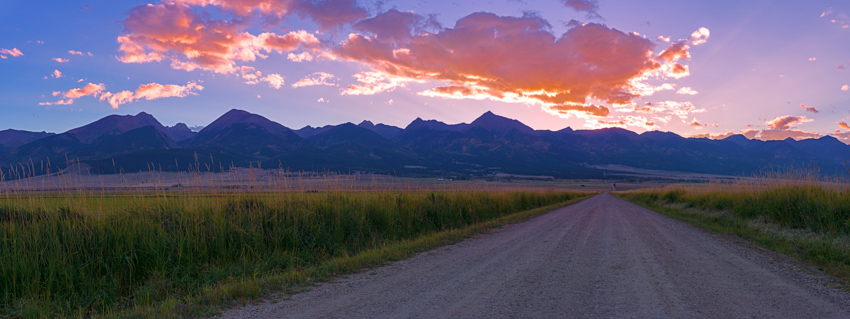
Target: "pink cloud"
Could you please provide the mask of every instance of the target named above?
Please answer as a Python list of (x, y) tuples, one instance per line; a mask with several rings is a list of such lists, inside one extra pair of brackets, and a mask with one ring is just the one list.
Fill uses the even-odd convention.
[(850, 85), (845, 85), (841, 87), (841, 89), (842, 91), (846, 91), (850, 90)]
[(839, 65), (837, 68), (838, 70), (845, 71), (846, 69), (844, 65)]
[(701, 27), (696, 31), (692, 33), (690, 37), (692, 41), (691, 44), (694, 45), (698, 45), (706, 43), (708, 39), (710, 36), (710, 30), (704, 27)]
[(185, 5), (208, 6), (218, 7), (223, 11), (242, 17), (250, 17), (254, 15), (258, 15), (266, 19), (276, 18), (280, 19), (290, 16), (296, 16), (305, 19), (310, 19), (317, 23), (324, 30), (332, 29), (365, 18), (367, 14), (366, 10), (359, 7), (355, 0), (327, 0), (323, 1), (301, 0), (175, 0)]
[(269, 75), (260, 79), (262, 81), (268, 82), (270, 86), (276, 89), (280, 89), (280, 87), (284, 85), (284, 77), (278, 74), (269, 74)]
[(72, 89), (63, 94), (65, 97), (71, 99), (76, 99), (82, 97), (91, 95), (96, 97), (98, 95), (105, 89), (105, 85), (101, 84), (88, 83), (87, 85), (82, 88), (76, 89)]
[(811, 122), (814, 120), (809, 119), (804, 116), (793, 116), (787, 115), (785, 116), (777, 117), (765, 123), (770, 129), (779, 130), (786, 130), (796, 126), (797, 125), (803, 123)]
[(263, 52), (287, 52), (299, 49), (316, 49), (320, 41), (312, 34), (302, 30), (280, 35), (267, 32), (255, 36), (243, 30), (251, 26), (243, 20), (217, 20), (198, 13), (186, 4), (215, 5), (237, 12), (247, 9), (249, 4), (258, 5), (265, 3), (271, 5), (279, 2), (259, 1), (209, 1), (186, 1), (154, 5), (138, 6), (130, 10), (128, 17), (124, 21), (125, 35), (118, 37), (120, 55), (119, 60), (126, 63), (137, 63), (156, 62), (166, 60), (171, 62), (172, 68), (190, 71), (197, 69), (212, 71), (225, 74), (235, 73), (240, 70), (239, 62), (247, 62), (266, 57)]
[(696, 128), (697, 129), (702, 129), (705, 125), (700, 123), (696, 118), (692, 118), (694, 119), (688, 124), (691, 126)]
[(336, 83), (331, 82), (335, 79), (334, 75), (328, 73), (322, 72), (316, 72), (298, 81), (291, 86), (294, 88), (319, 85), (330, 86), (336, 86)]
[(52, 60), (59, 63), (65, 63), (70, 61), (68, 59), (58, 58), (53, 58)]
[(63, 76), (61, 71), (57, 70), (54, 70), (53, 74), (52, 72), (52, 77), (57, 78), (61, 78)]
[(72, 55), (77, 55), (82, 56), (83, 54), (83, 53), (79, 51), (69, 50), (68, 53)]
[(7, 55), (14, 57), (18, 57), (23, 56), (23, 54), (20, 50), (16, 48), (8, 49), (3, 48), (1, 49), (0, 50), (0, 54)]
[[(687, 67), (678, 63), (689, 57), (687, 44), (678, 41), (656, 56), (653, 52), (655, 43), (633, 33), (626, 33), (595, 23), (576, 25), (558, 38), (548, 31), (548, 23), (537, 16), (503, 17), (488, 13), (475, 13), (459, 20), (453, 28), (446, 28), (437, 33), (419, 32), (412, 34), (416, 28), (408, 25), (404, 32), (377, 33), (373, 35), (351, 34), (334, 52), (336, 58), (364, 63), (373, 70), (359, 75), (360, 85), (349, 86), (343, 94), (371, 94), (389, 90), (413, 81), (435, 80), (448, 84), (419, 93), (426, 96), (453, 98), (487, 99), (515, 103), (540, 104), (549, 112), (563, 116), (578, 115), (606, 116), (611, 112), (608, 107), (589, 102), (594, 100), (612, 104), (629, 104), (641, 95), (636, 83), (651, 77), (661, 78), (687, 75)], [(407, 15), (391, 11), (357, 23), (362, 29), (373, 19), (383, 19), (380, 25), (403, 24), (412, 20)]]
[(116, 93), (106, 92), (100, 95), (99, 100), (103, 101), (106, 100), (115, 110), (121, 105), (143, 99), (148, 100), (171, 97), (185, 97), (191, 95), (198, 95), (196, 91), (200, 91), (205, 88), (195, 82), (189, 82), (183, 86), (180, 85), (152, 83), (139, 85), (139, 88), (135, 92), (126, 90)]
[(815, 114), (819, 113), (819, 112), (816, 107), (812, 106), (806, 106), (806, 105), (801, 103), (799, 106), (805, 110), (806, 112), (815, 113)]
[(689, 87), (681, 87), (677, 92), (677, 94), (688, 95), (695, 95), (699, 92)]

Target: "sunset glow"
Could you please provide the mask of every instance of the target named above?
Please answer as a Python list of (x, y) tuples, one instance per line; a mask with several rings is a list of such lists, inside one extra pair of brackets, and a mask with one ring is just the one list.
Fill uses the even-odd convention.
[(65, 1), (35, 11), (27, 1), (7, 1), (0, 5), (0, 24), (5, 30), (0, 42), (2, 129), (61, 132), (112, 114), (154, 113), (164, 124), (207, 125), (229, 109), (238, 108), (258, 113), (291, 128), (367, 120), (402, 127), (418, 117), (452, 123), (469, 122), (488, 110), (541, 129), (622, 127), (637, 132), (652, 130), (671, 131), (684, 136), (723, 138), (737, 133), (757, 139), (814, 138), (831, 135), (849, 144), (850, 96), (846, 66), (850, 65), (850, 4), (842, 1), (756, 3), (729, 1), (696, 3), (667, 0), (633, 2), (616, 0), (469, 1), (453, 4), (438, 1), (270, 0), (154, 0), (101, 2)]

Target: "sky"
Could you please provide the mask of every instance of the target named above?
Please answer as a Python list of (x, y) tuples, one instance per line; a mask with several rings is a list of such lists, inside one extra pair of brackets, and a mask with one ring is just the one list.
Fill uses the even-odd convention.
[(683, 136), (721, 138), (737, 133), (755, 139), (815, 138), (830, 135), (850, 144), (850, 13), (850, 2), (843, 0), (822, 1), (530, 0), (403, 1), (399, 0), (260, 0), (40, 1), (3, 0), (0, 7), (0, 129), (63, 132), (112, 114), (150, 113), (166, 125), (205, 126), (232, 108), (254, 112), (293, 129), (366, 120), (403, 127), (418, 117), (451, 123), (470, 122), (487, 111), (519, 120), (535, 129), (622, 127), (639, 133), (650, 130), (671, 131)]

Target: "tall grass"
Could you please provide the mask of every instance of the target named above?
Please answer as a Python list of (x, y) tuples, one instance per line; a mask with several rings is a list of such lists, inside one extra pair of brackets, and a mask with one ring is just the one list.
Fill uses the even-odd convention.
[(639, 190), (622, 193), (620, 196), (677, 218), (683, 219), (701, 226), (738, 235), (757, 242), (767, 247), (796, 257), (846, 279), (850, 279), (850, 195), (850, 184), (846, 178), (821, 176), (817, 171), (797, 170), (767, 172), (753, 178), (743, 179), (736, 183), (681, 186), (673, 185), (661, 188)]
[(260, 276), (318, 264), (329, 259), (355, 254), (393, 242), (466, 226), (520, 211), (565, 201), (577, 197), (575, 193), (530, 191), (373, 191), (275, 192), (198, 192), (173, 194), (163, 192), (119, 194), (99, 193), (19, 194), (0, 201), (0, 315), (56, 316), (84, 316), (159, 303), (174, 295), (191, 294), (229, 278)]

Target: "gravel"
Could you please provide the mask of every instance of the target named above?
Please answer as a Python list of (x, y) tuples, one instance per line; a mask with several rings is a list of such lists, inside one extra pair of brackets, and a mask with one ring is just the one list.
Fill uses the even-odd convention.
[(850, 293), (833, 287), (847, 284), (781, 254), (763, 250), (737, 237), (709, 233), (606, 194), (602, 194), (519, 224), (505, 226), (491, 233), (417, 255), (410, 259), (327, 282), (300, 293), (225, 311), (223, 318), (529, 318), (554, 317), (589, 318), (850, 318)]

